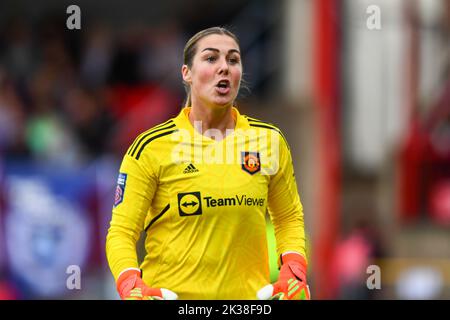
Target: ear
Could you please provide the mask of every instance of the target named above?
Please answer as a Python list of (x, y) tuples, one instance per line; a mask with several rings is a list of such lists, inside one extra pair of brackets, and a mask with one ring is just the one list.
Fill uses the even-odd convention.
[(188, 84), (191, 84), (192, 81), (191, 72), (190, 68), (186, 65), (183, 65), (181, 69), (183, 80), (185, 82)]

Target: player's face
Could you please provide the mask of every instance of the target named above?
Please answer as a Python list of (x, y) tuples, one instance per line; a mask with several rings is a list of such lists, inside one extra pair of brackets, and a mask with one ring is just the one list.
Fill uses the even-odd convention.
[(210, 106), (228, 106), (232, 104), (237, 96), (242, 75), (242, 66), (239, 48), (236, 42), (230, 36), (213, 34), (200, 39), (197, 44), (197, 50), (190, 70), (187, 66), (183, 66), (182, 72), (184, 81), (190, 84), (192, 103), (199, 103)]

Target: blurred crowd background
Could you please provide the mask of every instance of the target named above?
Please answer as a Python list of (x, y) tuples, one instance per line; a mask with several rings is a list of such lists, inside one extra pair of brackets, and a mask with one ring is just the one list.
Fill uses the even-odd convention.
[[(200, 29), (217, 25), (229, 27), (240, 39), (247, 90), (241, 91), (237, 104), (242, 113), (273, 123), (283, 130), (291, 146), (298, 186), (303, 203), (308, 240), (309, 278), (313, 299), (450, 299), (450, 0), (444, 0), (238, 0), (223, 2), (203, 1), (49, 1), (5, 0), (0, 5), (0, 299), (119, 299), (104, 253), (105, 238), (110, 219), (117, 173), (124, 152), (139, 133), (177, 114), (183, 105), (185, 95), (181, 77), (182, 53), (185, 42)], [(81, 11), (81, 29), (67, 29), (67, 6), (77, 4)], [(78, 266), (81, 273), (80, 288), (68, 285), (74, 270), (69, 266)], [(273, 231), (268, 221), (269, 242), (273, 249)], [(272, 259), (272, 279), (276, 278), (277, 270)]]

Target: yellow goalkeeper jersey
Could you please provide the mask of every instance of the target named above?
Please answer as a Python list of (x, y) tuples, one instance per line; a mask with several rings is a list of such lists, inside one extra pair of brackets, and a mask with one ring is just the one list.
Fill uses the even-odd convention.
[[(269, 266), (266, 233), (266, 213), (268, 212), (274, 226), (278, 256), (287, 251), (297, 251), (305, 256), (305, 240), (303, 212), (297, 189), (289, 147), (280, 130), (273, 125), (239, 114), (238, 109), (232, 108), (237, 126), (222, 139), (214, 139), (220, 132), (199, 133), (187, 118), (191, 108), (187, 107), (176, 117), (139, 135), (129, 148), (123, 159), (118, 178), (112, 216), (107, 236), (106, 252), (109, 265), (116, 280), (120, 273), (127, 268), (141, 268), (143, 281), (149, 286), (167, 288), (177, 293), (180, 299), (256, 299), (256, 292), (269, 282)], [(144, 229), (146, 234), (145, 246), (146, 256), (139, 266), (136, 250), (136, 243)]]

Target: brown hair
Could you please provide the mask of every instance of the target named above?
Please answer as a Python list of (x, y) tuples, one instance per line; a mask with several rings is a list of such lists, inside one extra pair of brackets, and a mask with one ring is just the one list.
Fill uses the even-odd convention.
[[(200, 31), (190, 38), (186, 44), (184, 48), (183, 55), (183, 64), (188, 66), (188, 68), (192, 68), (193, 59), (197, 51), (197, 45), (198, 41), (207, 36), (212, 34), (225, 35), (230, 37), (239, 45), (239, 41), (235, 34), (223, 27), (212, 27)], [(184, 106), (190, 106), (191, 102), (190, 88), (188, 84), (184, 82), (185, 89), (187, 95), (186, 100)]]

